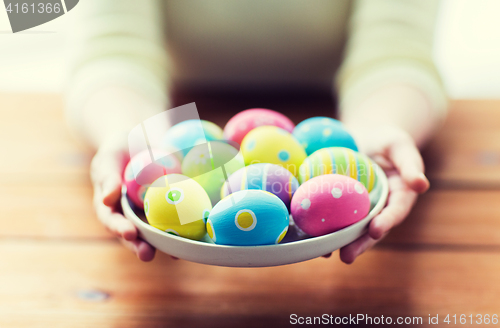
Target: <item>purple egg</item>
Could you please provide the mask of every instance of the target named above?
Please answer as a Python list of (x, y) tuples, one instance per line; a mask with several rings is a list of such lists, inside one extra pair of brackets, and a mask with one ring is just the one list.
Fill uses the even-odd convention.
[(263, 190), (271, 193), (280, 198), (289, 210), (291, 200), (293, 195), (299, 186), (299, 184), (297, 180), (290, 171), (278, 165), (266, 163), (261, 163), (257, 164), (253, 164), (240, 169), (231, 175), (221, 188), (221, 199), (236, 191), (252, 189)]

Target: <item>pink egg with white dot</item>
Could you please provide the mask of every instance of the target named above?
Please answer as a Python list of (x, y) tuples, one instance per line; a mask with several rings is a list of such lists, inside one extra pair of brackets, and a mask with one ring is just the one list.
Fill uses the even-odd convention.
[(127, 194), (131, 201), (138, 207), (142, 209), (144, 206), (144, 199), (146, 191), (150, 184), (160, 177), (168, 174), (177, 173), (181, 173), (181, 164), (179, 160), (175, 155), (165, 151), (157, 149), (150, 150), (144, 150), (133, 157), (127, 165), (124, 172), (124, 182), (127, 188)]
[(307, 181), (299, 187), (292, 198), (291, 207), (291, 212), (294, 222), (302, 231), (311, 236), (319, 236), (334, 232), (356, 223), (367, 216), (370, 210), (370, 202), (369, 195), (365, 187), (358, 181), (350, 177), (337, 174), (329, 174), (319, 176)]
[(291, 133), (295, 126), (289, 118), (278, 112), (269, 109), (257, 108), (252, 109), (248, 109), (241, 112), (232, 117), (225, 126), (223, 135), (224, 139), (233, 141), (240, 144), (248, 132), (260, 126), (277, 126)]

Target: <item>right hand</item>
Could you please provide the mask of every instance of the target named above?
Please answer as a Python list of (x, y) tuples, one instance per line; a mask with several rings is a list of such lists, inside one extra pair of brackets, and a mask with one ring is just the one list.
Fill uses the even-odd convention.
[(146, 262), (152, 260), (155, 255), (155, 248), (139, 238), (137, 229), (132, 222), (125, 218), (120, 210), (120, 202), (122, 182), (122, 175), (129, 158), (126, 136), (120, 135), (108, 139), (100, 146), (91, 163), (90, 173), (94, 192), (93, 203), (97, 216), (107, 229), (117, 237), (129, 249), (136, 254), (139, 259)]

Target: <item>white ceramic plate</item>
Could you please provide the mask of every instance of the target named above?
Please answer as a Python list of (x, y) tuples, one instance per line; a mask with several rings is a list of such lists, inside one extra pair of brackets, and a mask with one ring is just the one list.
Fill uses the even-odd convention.
[(204, 264), (233, 267), (263, 267), (284, 265), (313, 259), (334, 251), (354, 241), (367, 231), (367, 227), (372, 218), (378, 214), (385, 206), (388, 194), (388, 182), (386, 176), (380, 167), (376, 166), (378, 177), (377, 184), (370, 194), (371, 209), (368, 215), (360, 221), (339, 231), (318, 237), (307, 237), (292, 224), (282, 244), (259, 246), (234, 246), (216, 245), (207, 237), (202, 241), (195, 241), (166, 233), (148, 224), (141, 210), (134, 210), (126, 194), (126, 187), (123, 185), (121, 203), (125, 217), (132, 221), (140, 233), (140, 237), (161, 251), (176, 257), (190, 261)]

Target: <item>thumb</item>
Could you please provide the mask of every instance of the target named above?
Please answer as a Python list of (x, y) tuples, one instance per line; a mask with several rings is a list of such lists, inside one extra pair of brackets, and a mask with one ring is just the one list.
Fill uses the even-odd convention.
[(101, 147), (94, 157), (91, 164), (91, 176), (92, 182), (96, 191), (98, 190), (103, 203), (107, 206), (114, 206), (119, 200), (121, 191), (122, 173), (128, 160), (128, 153), (123, 149), (108, 149), (105, 147)]

